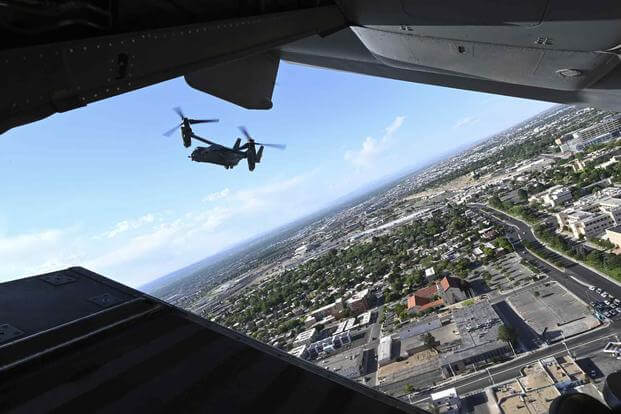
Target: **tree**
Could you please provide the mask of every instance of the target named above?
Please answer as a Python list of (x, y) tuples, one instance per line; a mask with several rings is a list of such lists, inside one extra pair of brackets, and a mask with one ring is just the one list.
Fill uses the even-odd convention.
[(402, 322), (403, 321), (409, 320), (410, 316), (407, 310), (402, 310), (399, 314), (399, 318)]
[(404, 389), (405, 392), (409, 394), (413, 392), (414, 390), (414, 386), (411, 384), (405, 384)]
[(517, 194), (520, 200), (524, 201), (527, 200), (528, 196), (528, 192), (524, 189), (521, 188), (517, 190)]
[(435, 350), (436, 339), (435, 338), (430, 332), (427, 332), (427, 333), (423, 335), (423, 341), (424, 343), (427, 347)]
[(503, 324), (499, 327), (498, 332), (498, 339), (507, 342), (513, 342), (516, 340), (516, 336), (515, 331), (511, 328)]
[(501, 208), (502, 206), (502, 202), (498, 196), (494, 196), (489, 199), (489, 203), (492, 207), (497, 208)]

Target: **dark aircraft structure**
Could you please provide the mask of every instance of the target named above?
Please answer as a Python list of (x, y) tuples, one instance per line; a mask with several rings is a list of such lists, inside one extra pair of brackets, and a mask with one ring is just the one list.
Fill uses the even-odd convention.
[[(277, 144), (258, 143), (252, 138), (245, 127), (239, 127), (241, 132), (245, 135), (247, 142), (241, 146), (241, 138), (238, 138), (232, 147), (227, 147), (216, 143), (208, 139), (196, 135), (193, 131), (190, 125), (203, 123), (218, 122), (218, 119), (190, 119), (185, 116), (181, 108), (177, 107), (172, 109), (181, 117), (181, 123), (163, 134), (166, 136), (170, 136), (180, 127), (183, 143), (186, 148), (191, 146), (191, 140), (194, 139), (205, 143), (209, 145), (208, 147), (197, 147), (189, 157), (193, 161), (221, 165), (228, 169), (232, 168), (238, 164), (240, 160), (245, 159), (247, 160), (249, 170), (253, 172), (256, 164), (261, 162), (264, 147), (271, 147), (283, 150), (286, 149), (286, 145)], [(259, 148), (257, 152), (256, 148), (257, 144)]]
[[(249, 109), (271, 109), (275, 81), (281, 61), (404, 81), (562, 103), (580, 104), (621, 111), (621, 2), (617, 0), (362, 0), (0, 0), (0, 132), (183, 75), (188, 86)], [(354, 382), (81, 268), (74, 268), (0, 284), (0, 412), (82, 412), (344, 413), (376, 413), (421, 412), (418, 408)], [(184, 145), (189, 146), (187, 134), (194, 122), (181, 123)], [(555, 412), (568, 412), (562, 403)], [(249, 142), (246, 152), (256, 150)]]
[(378, 414), (423, 413), (420, 409), (250, 338), (82, 268), (74, 267), (56, 272), (21, 279), (0, 284), (0, 412), (5, 413), (214, 413), (221, 414), (240, 413), (307, 414), (311, 413)]
[(274, 84), (280, 60), (313, 66), (432, 85), (564, 103), (583, 104), (621, 111), (621, 3), (617, 0), (580, 1), (576, 0), (241, 0), (182, 1), (160, 0), (8, 0), (0, 2), (0, 63), (2, 83), (0, 98), (0, 133), (8, 129), (182, 75), (191, 87), (249, 109), (271, 109)]
[[(209, 140), (199, 137), (192, 133), (191, 137), (210, 145), (207, 147), (197, 147), (190, 156), (192, 161), (209, 163), (222, 165), (227, 169), (232, 168), (238, 164), (240, 160), (245, 159), (247, 160), (249, 170), (253, 172), (256, 164), (261, 162), (264, 147), (271, 147), (283, 150), (287, 147), (281, 144), (269, 144), (256, 142), (249, 134), (245, 127), (240, 127), (241, 132), (246, 136), (247, 142), (240, 146), (242, 138), (238, 138), (232, 147), (226, 147)], [(257, 144), (259, 148), (257, 152), (256, 148)]]
[(162, 134), (167, 137), (171, 136), (177, 129), (181, 128), (181, 133), (183, 145), (187, 148), (191, 146), (191, 140), (193, 137), (193, 133), (191, 125), (203, 123), (208, 123), (219, 122), (219, 119), (195, 119), (187, 118), (180, 107), (176, 107), (172, 109), (178, 114), (181, 119), (181, 123), (177, 125), (171, 129)]

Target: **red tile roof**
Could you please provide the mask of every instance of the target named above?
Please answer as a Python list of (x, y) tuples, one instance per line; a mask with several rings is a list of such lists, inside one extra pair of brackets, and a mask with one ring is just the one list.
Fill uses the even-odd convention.
[(444, 300), (441, 298), (435, 301), (431, 302), (430, 302), (418, 308), (418, 311), (423, 311), (431, 308), (443, 306), (444, 304)]
[(421, 307), (433, 302), (432, 299), (438, 292), (438, 288), (436, 284), (434, 284), (418, 290), (412, 295), (408, 297), (408, 309), (416, 307)]
[(457, 288), (461, 288), (461, 280), (457, 278), (449, 276), (445, 276), (440, 282), (441, 288), (445, 293), (448, 289), (452, 287)]

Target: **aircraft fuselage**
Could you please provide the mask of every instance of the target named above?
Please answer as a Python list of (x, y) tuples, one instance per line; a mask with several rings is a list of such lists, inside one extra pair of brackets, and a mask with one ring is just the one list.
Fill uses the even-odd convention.
[(237, 165), (241, 159), (246, 158), (246, 153), (243, 151), (239, 151), (218, 145), (211, 145), (207, 147), (196, 147), (190, 156), (192, 161), (210, 163), (224, 166), (227, 168), (231, 168)]

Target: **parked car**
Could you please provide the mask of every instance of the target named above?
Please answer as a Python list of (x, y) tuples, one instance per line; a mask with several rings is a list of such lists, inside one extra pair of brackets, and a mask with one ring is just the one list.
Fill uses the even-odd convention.
[(602, 289), (600, 288), (596, 288), (596, 292), (598, 293), (602, 293)]
[(590, 289), (588, 290), (594, 291), (596, 288), (594, 286), (592, 286), (588, 288)]

